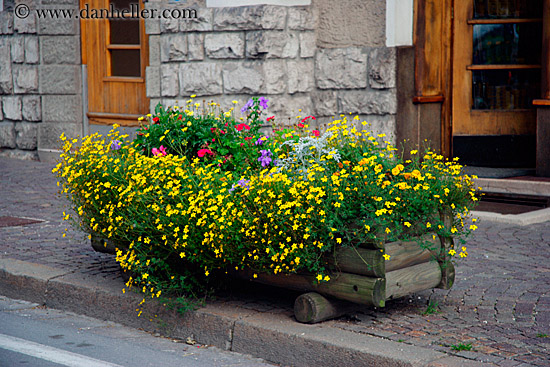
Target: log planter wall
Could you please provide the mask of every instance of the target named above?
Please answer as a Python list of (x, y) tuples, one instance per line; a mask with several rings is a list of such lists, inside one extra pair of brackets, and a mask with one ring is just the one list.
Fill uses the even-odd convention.
[[(231, 271), (231, 274), (236, 277), (274, 286), (305, 292), (296, 299), (294, 307), (295, 316), (298, 321), (306, 323), (315, 323), (339, 316), (350, 310), (350, 303), (384, 308), (386, 301), (396, 299), (420, 291), (435, 288), (450, 289), (454, 282), (455, 270), (450, 258), (449, 251), (453, 245), (453, 237), (442, 237), (430, 233), (404, 241), (388, 242), (381, 240), (353, 247), (340, 247), (335, 253), (326, 259), (335, 271), (330, 275), (331, 281), (318, 283), (314, 276), (309, 274), (264, 274), (260, 273), (253, 277), (254, 272), (250, 270)], [(92, 236), (92, 246), (96, 251), (114, 253), (116, 248), (110, 241), (106, 241), (97, 236)], [(442, 216), (445, 227), (451, 228), (452, 216)], [(389, 261), (384, 259), (383, 253), (390, 255)]]
[[(306, 292), (297, 298), (294, 307), (295, 316), (298, 321), (308, 323), (315, 323), (339, 316), (350, 309), (349, 304), (338, 301), (341, 300), (369, 306), (384, 307), (387, 300), (399, 298), (416, 292), (433, 288), (449, 289), (454, 284), (455, 270), (448, 253), (453, 242), (452, 238), (443, 238), (430, 233), (423, 236), (405, 241), (387, 242), (381, 241), (377, 243), (365, 244), (358, 247), (343, 247), (337, 250), (332, 262), (336, 271), (330, 275), (331, 281), (318, 283), (312, 275), (302, 274), (275, 275), (267, 274), (257, 274), (257, 278), (252, 277), (253, 272), (245, 270), (233, 273), (239, 277), (270, 285)], [(383, 253), (390, 255), (390, 260), (384, 260)]]

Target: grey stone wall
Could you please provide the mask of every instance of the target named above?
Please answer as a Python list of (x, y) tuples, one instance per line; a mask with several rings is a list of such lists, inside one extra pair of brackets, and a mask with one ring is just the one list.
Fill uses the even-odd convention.
[[(228, 108), (237, 99), (241, 107), (251, 96), (266, 96), (270, 101), (268, 114), (276, 116), (279, 124), (296, 123), (296, 116), (315, 115), (317, 124), (321, 125), (342, 114), (352, 113), (369, 122), (373, 131), (393, 136), (396, 129), (396, 50), (384, 46), (385, 2), (378, 0), (352, 0), (343, 2), (313, 0), (310, 6), (279, 6), (263, 5), (242, 7), (206, 8), (204, 0), (173, 1), (165, 0), (150, 0), (145, 4), (149, 9), (183, 8), (192, 7), (197, 10), (198, 19), (147, 19), (145, 23), (150, 46), (149, 65), (146, 70), (146, 90), (152, 109), (159, 102), (169, 105), (182, 104), (194, 93), (199, 99), (214, 100)], [(63, 131), (69, 138), (82, 133), (82, 97), (80, 29), (78, 19), (37, 18), (33, 12), (25, 19), (15, 18), (12, 10), (0, 12), (0, 154), (32, 159), (59, 148), (59, 136)], [(16, 0), (15, 4), (26, 3), (33, 9), (78, 9), (78, 2), (73, 0)]]
[[(313, 0), (311, 6), (293, 6), (289, 7), (266, 5), (218, 8), (207, 8), (200, 0), (191, 6), (197, 10), (198, 18), (174, 20), (146, 19), (146, 30), (149, 35), (150, 63), (146, 71), (147, 94), (151, 101), (151, 109), (160, 102), (166, 105), (184, 104), (191, 94), (196, 94), (198, 99), (213, 100), (228, 108), (233, 100), (239, 100), (241, 106), (252, 96), (266, 96), (270, 101), (269, 115), (274, 114), (280, 123), (294, 123), (297, 116), (314, 115), (321, 124), (340, 114), (356, 114), (371, 124), (371, 129), (378, 133), (385, 133), (389, 136), (395, 136), (396, 92), (396, 49), (385, 47), (385, 2), (377, 0), (338, 2), (323, 0)], [(190, 7), (190, 2), (176, 3), (158, 0), (146, 3), (149, 8)]]
[(26, 159), (38, 159), (39, 153), (59, 149), (59, 136), (63, 132), (71, 138), (82, 132), (82, 92), (79, 24), (77, 19), (39, 19), (33, 11), (38, 8), (78, 9), (78, 2), (63, 0), (29, 0), (15, 1), (16, 5), (22, 3), (29, 5), (31, 12), (27, 18), (23, 19), (14, 16), (13, 10), (0, 12), (0, 154)]

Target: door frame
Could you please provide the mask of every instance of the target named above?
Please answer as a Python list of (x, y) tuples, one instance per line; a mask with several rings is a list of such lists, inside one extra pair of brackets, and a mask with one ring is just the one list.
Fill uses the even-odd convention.
[[(80, 18), (80, 34), (81, 56), (83, 83), (83, 97), (84, 130), (89, 131), (90, 122), (93, 121), (92, 125), (110, 125), (117, 124), (123, 126), (139, 126), (138, 118), (148, 112), (134, 114), (110, 112), (89, 112), (89, 84), (90, 70), (88, 66), (88, 54), (89, 50), (86, 19)], [(141, 77), (128, 77), (106, 76), (101, 78), (104, 83), (107, 82), (141, 83), (141, 87), (147, 103), (143, 103), (149, 110), (149, 102), (146, 96), (145, 72), (149, 62), (149, 51), (148, 36), (146, 33), (144, 19), (139, 16), (140, 42), (140, 61)], [(107, 46), (107, 40), (110, 39), (110, 28), (108, 24), (109, 19), (95, 19), (94, 21), (101, 22), (100, 27), (105, 27), (105, 31), (101, 33), (100, 38), (93, 41), (103, 43)], [(105, 9), (109, 8), (109, 0), (79, 0), (79, 9), (83, 9), (85, 5), (91, 2), (99, 2)], [(108, 70), (111, 64), (106, 60), (105, 68)], [(139, 1), (140, 10), (144, 7), (143, 2)]]

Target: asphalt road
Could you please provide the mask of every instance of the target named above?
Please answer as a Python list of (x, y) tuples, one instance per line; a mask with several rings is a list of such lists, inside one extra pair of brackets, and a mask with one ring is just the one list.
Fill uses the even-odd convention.
[(0, 367), (24, 366), (29, 367), (55, 367), (62, 366), (83, 367), (156, 366), (230, 367), (274, 366), (256, 358), (197, 344), (191, 345), (183, 341), (159, 337), (145, 332), (116, 324), (70, 313), (44, 308), (32, 303), (10, 299), (0, 296)]

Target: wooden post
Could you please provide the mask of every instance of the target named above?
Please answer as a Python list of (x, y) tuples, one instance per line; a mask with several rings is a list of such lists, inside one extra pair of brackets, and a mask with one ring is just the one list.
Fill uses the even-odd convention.
[(316, 323), (341, 316), (352, 310), (353, 306), (349, 303), (336, 300), (330, 300), (315, 292), (311, 292), (300, 295), (296, 298), (294, 306), (294, 311), (297, 321), (304, 323)]
[[(454, 248), (453, 237), (448, 237), (440, 236), (441, 245), (441, 249), (438, 257), (438, 261), (441, 268), (442, 275), (440, 284), (437, 285), (437, 288), (450, 289), (454, 283), (455, 275), (455, 270), (453, 265), (451, 261), (451, 257), (449, 251)], [(440, 212), (440, 217), (446, 229), (451, 230), (453, 223), (453, 215), (451, 210), (447, 210)]]

